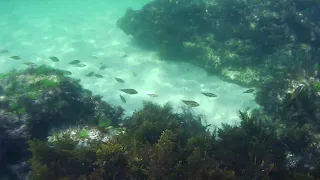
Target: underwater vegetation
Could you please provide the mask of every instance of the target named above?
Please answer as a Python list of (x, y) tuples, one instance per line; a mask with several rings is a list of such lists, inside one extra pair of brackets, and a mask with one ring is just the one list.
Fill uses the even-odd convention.
[[(243, 93), (256, 93), (256, 102), (262, 106), (263, 110), (255, 110), (251, 116), (241, 111), (240, 116), (242, 120), (238, 126), (223, 125), (223, 128), (216, 129), (210, 156), (215, 158), (218, 166), (232, 171), (237, 179), (320, 179), (319, 163), (319, 124), (320, 120), (319, 111), (320, 84), (319, 75), (319, 50), (320, 46), (319, 15), (320, 6), (318, 1), (297, 1), (293, 0), (279, 1), (270, 0), (266, 1), (244, 0), (237, 1), (229, 0), (205, 1), (198, 0), (194, 1), (170, 1), (154, 0), (138, 10), (128, 8), (126, 14), (117, 21), (117, 25), (127, 34), (133, 36), (133, 42), (141, 47), (155, 51), (166, 60), (172, 59), (188, 62), (205, 69), (209, 72), (218, 75), (224, 80), (233, 82), (245, 86), (253, 85), (257, 89), (249, 89)], [(198, 106), (195, 101), (184, 101), (191, 107)]]
[[(197, 116), (192, 116), (191, 112), (187, 110), (180, 114), (173, 113), (171, 105), (160, 106), (150, 102), (146, 102), (141, 110), (135, 112), (131, 118), (125, 119), (126, 133), (119, 134), (105, 143), (98, 143), (85, 147), (80, 147), (68, 136), (61, 137), (50, 143), (34, 139), (29, 142), (33, 156), (30, 160), (32, 170), (30, 175), (35, 179), (137, 179), (141, 180), (146, 179), (219, 179), (223, 180), (242, 179), (315, 179), (310, 172), (306, 172), (298, 167), (293, 170), (287, 166), (291, 163), (285, 153), (298, 147), (296, 144), (289, 144), (288, 139), (300, 144), (303, 140), (295, 137), (299, 136), (293, 133), (284, 136), (279, 136), (280, 127), (266, 119), (260, 119), (246, 112), (239, 112), (241, 122), (239, 126), (232, 126), (225, 124), (214, 132), (209, 132), (206, 127), (201, 124), (201, 118)], [(280, 130), (288, 132), (293, 129)]]
[[(168, 1), (156, 0), (147, 4), (140, 10), (129, 9), (124, 17), (120, 18), (117, 24), (126, 33), (131, 35), (138, 45), (157, 51), (164, 58), (190, 62), (220, 76), (225, 80), (244, 85), (254, 85), (255, 89), (248, 89), (242, 93), (256, 93), (256, 100), (264, 109), (250, 111), (239, 111), (240, 123), (235, 125), (224, 124), (220, 127), (209, 129), (200, 115), (194, 114), (191, 108), (199, 106), (197, 102), (190, 100), (181, 100), (188, 107), (180, 113), (175, 112), (169, 103), (163, 106), (145, 101), (143, 108), (137, 109), (131, 117), (122, 118), (124, 109), (112, 106), (87, 90), (82, 88), (79, 81), (66, 76), (72, 72), (58, 70), (44, 66), (38, 66), (31, 62), (24, 62), (29, 68), (23, 71), (15, 71), (0, 75), (0, 174), (6, 171), (11, 171), (10, 179), (56, 180), (61, 179), (115, 180), (130, 179), (144, 180), (171, 179), (261, 180), (277, 179), (286, 180), (307, 180), (320, 179), (320, 86), (318, 61), (319, 57), (319, 3), (315, 1), (274, 0), (264, 1), (249, 0), (185, 1)], [(70, 60), (69, 65), (81, 68), (87, 65), (79, 60)], [(136, 89), (118, 89), (127, 96), (138, 94)], [(92, 71), (87, 73), (87, 77), (104, 78), (101, 74)], [(208, 98), (218, 98), (214, 92), (200, 92)], [(115, 82), (127, 84), (127, 80), (115, 77)], [(51, 56), (50, 60), (59, 64), (59, 57)], [(21, 56), (11, 56), (12, 61), (21, 61)], [(102, 64), (99, 70), (107, 69), (106, 65)], [(121, 102), (126, 103), (124, 96), (120, 95)], [(147, 94), (151, 97), (158, 97), (158, 94)], [(18, 168), (12, 168), (12, 163)], [(8, 53), (5, 49), (1, 53)]]
[(310, 71), (318, 63), (319, 55), (318, 51), (320, 44), (319, 17), (318, 13), (320, 8), (318, 1), (274, 0), (263, 1), (249, 0), (224, 0), (206, 1), (198, 0), (190, 1), (186, 0), (172, 1), (155, 0), (148, 3), (139, 10), (128, 8), (126, 14), (118, 20), (117, 25), (127, 34), (132, 36), (135, 43), (142, 47), (155, 51), (165, 59), (174, 59), (191, 63), (218, 75), (225, 80), (237, 83), (245, 86), (262, 84), (271, 79), (286, 78), (289, 73), (295, 74), (298, 67)]
[[(126, 118), (122, 117), (123, 109), (119, 107), (113, 107), (79, 85), (79, 81), (65, 76), (65, 72), (42, 66), (19, 71), (15, 71), (2, 75), (0, 79), (1, 89), (1, 100), (0, 127), (2, 131), (1, 144), (1, 165), (2, 169), (7, 169), (10, 164), (17, 164), (16, 172), (12, 172), (11, 178), (30, 179), (53, 179), (92, 179), (96, 180), (115, 179), (215, 179), (223, 180), (242, 179), (316, 179), (320, 177), (319, 160), (319, 138), (318, 103), (319, 83), (313, 79), (303, 79), (295, 84), (283, 86), (287, 88), (286, 96), (276, 104), (278, 111), (259, 110), (239, 112), (240, 123), (236, 125), (224, 124), (210, 130), (200, 115), (193, 113), (190, 107), (186, 108), (180, 113), (174, 112), (170, 103), (163, 106), (150, 102), (144, 102), (143, 108), (136, 110), (132, 116)], [(268, 104), (264, 99), (268, 91), (259, 89), (256, 97), (261, 97), (259, 102)], [(209, 96), (215, 97), (211, 92)], [(298, 84), (304, 82), (303, 86)]]
[(117, 126), (120, 122), (123, 111), (122, 107), (114, 107), (107, 103), (101, 100), (101, 96), (93, 96), (91, 92), (82, 88), (79, 81), (66, 77), (64, 71), (54, 69), (44, 66), (39, 66), (35, 68), (29, 68), (23, 71), (13, 71), (9, 73), (1, 75), (0, 80), (0, 117), (1, 141), (5, 141), (5, 153), (1, 150), (0, 154), (4, 154), (0, 164), (11, 163), (27, 158), (29, 153), (26, 150), (28, 140), (34, 138), (45, 140), (53, 128), (59, 128), (71, 125), (94, 125), (98, 126), (99, 122), (107, 121), (109, 126)]

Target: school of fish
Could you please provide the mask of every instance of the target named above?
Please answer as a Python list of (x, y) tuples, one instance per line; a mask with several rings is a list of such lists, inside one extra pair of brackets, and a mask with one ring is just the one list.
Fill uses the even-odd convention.
[[(192, 108), (200, 106), (201, 105), (197, 102), (193, 100), (181, 100), (187, 107)], [(73, 60), (69, 62), (69, 64), (79, 68), (84, 67), (87, 65), (79, 60)], [(138, 94), (138, 93), (139, 92), (134, 89), (129, 88), (125, 89), (118, 89), (123, 93), (131, 95)], [(102, 78), (104, 77), (100, 74), (93, 71), (91, 71), (85, 76), (90, 77)], [(213, 98), (218, 97), (215, 93), (209, 92), (201, 92), (201, 94), (210, 98)], [(38, 67), (35, 63), (27, 61), (29, 62), (27, 62), (22, 63), (31, 68)], [(47, 57), (52, 61), (56, 63), (60, 62), (59, 58), (55, 56), (53, 56)], [(125, 83), (125, 79), (124, 81), (123, 79), (118, 77), (114, 77), (115, 81), (119, 83)], [(107, 69), (107, 65), (101, 62), (100, 65), (99, 70), (103, 70)], [(20, 56), (16, 55), (15, 56), (11, 56), (10, 58), (18, 61), (23, 59)], [(128, 102), (127, 101), (124, 96), (120, 94), (119, 96), (121, 101), (124, 103)], [(0, 54), (4, 54), (9, 53), (9, 50), (5, 49), (1, 50), (0, 49)], [(248, 89), (242, 93), (252, 93), (256, 90), (251, 88), (252, 89)], [(160, 95), (153, 93), (147, 95), (153, 98), (158, 97)], [(72, 75), (72, 72), (68, 71), (64, 71), (65, 73), (63, 74), (68, 75)], [(91, 58), (95, 59), (99, 59), (100, 58), (92, 54)], [(125, 54), (121, 56), (121, 59), (128, 57), (128, 56), (129, 55)], [(133, 76), (135, 77), (137, 76), (135, 72), (133, 72)]]

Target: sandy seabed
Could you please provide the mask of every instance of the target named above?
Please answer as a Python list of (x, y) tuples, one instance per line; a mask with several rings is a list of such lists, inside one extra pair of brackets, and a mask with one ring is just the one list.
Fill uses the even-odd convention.
[[(126, 111), (126, 115), (130, 115), (137, 109), (141, 108), (143, 101), (152, 101), (163, 105), (169, 101), (177, 112), (184, 106), (183, 100), (192, 100), (197, 102), (201, 105), (192, 110), (204, 116), (209, 124), (218, 125), (222, 123), (233, 123), (238, 120), (237, 111), (245, 109), (258, 107), (254, 100), (254, 94), (242, 94), (247, 89), (237, 85), (225, 82), (215, 76), (209, 75), (203, 70), (186, 63), (162, 60), (153, 52), (146, 51), (132, 45), (129, 37), (116, 27), (116, 20), (124, 14), (127, 7), (139, 8), (148, 1), (122, 1), (122, 2), (99, 0), (92, 1), (86, 0), (75, 1), (69, 0), (41, 1), (29, 0), (0, 1), (0, 50), (8, 49), (9, 53), (0, 54), (0, 73), (7, 72), (13, 69), (22, 69), (27, 67), (22, 63), (30, 61), (39, 65), (44, 64), (60, 69), (71, 71), (74, 78), (81, 80), (81, 84), (95, 94), (101, 95), (105, 101), (114, 105), (121, 105)], [(87, 65), (83, 67), (74, 67), (68, 63), (76, 59), (80, 60)], [(139, 93), (134, 95), (125, 94), (118, 89), (134, 88)], [(85, 76), (92, 71), (101, 74), (104, 78), (89, 77)], [(212, 98), (205, 96), (200, 92), (208, 92), (215, 93), (218, 97)], [(51, 55), (59, 58), (60, 62), (54, 62), (49, 59)], [(10, 59), (11, 56), (21, 56), (21, 60)], [(123, 79), (125, 83), (116, 82), (115, 77)], [(100, 71), (101, 62), (108, 67)], [(121, 102), (120, 94), (126, 99), (126, 103)], [(157, 94), (159, 97), (151, 97), (146, 94)]]

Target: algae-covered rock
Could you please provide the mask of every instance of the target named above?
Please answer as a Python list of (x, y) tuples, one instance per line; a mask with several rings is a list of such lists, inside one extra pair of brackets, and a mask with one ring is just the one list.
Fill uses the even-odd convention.
[[(268, 76), (267, 80), (282, 78), (279, 73), (279, 69), (285, 65), (286, 67), (282, 74), (293, 73), (295, 65), (301, 62), (302, 67), (309, 69), (319, 60), (320, 35), (319, 12), (320, 6), (317, 1), (306, 1), (284, 0), (276, 1), (238, 0), (226, 0), (204, 1), (200, 0), (190, 1), (186, 0), (172, 1), (155, 0), (147, 4), (139, 10), (128, 9), (125, 15), (118, 20), (117, 25), (127, 34), (132, 36), (135, 43), (141, 46), (158, 52), (163, 58), (189, 62), (203, 68), (209, 72), (218, 74), (233, 82), (248, 85), (261, 85), (265, 79), (257, 80), (256, 76)], [(224, 70), (232, 68), (232, 74), (237, 74), (232, 77)], [(279, 52), (288, 52), (288, 54), (278, 57)]]
[(245, 86), (249, 86), (255, 84), (256, 84), (259, 82), (260, 78), (258, 70), (247, 68), (239, 70), (232, 70), (227, 68), (223, 68), (221, 72), (221, 76), (220, 76), (223, 80), (236, 83)]
[(66, 76), (64, 71), (54, 69), (44, 66), (40, 66), (36, 68), (31, 68), (21, 71), (14, 71), (1, 75), (0, 80), (1, 93), (0, 96), (0, 125), (1, 135), (0, 140), (5, 142), (0, 149), (2, 154), (1, 164), (13, 163), (28, 157), (26, 140), (34, 138), (46, 139), (52, 128), (59, 128), (74, 125), (84, 125), (97, 126), (102, 122), (108, 122), (108, 125), (116, 126), (120, 123), (123, 110), (121, 107), (115, 107), (101, 100), (101, 97), (92, 95), (90, 91), (83, 89), (79, 83), (79, 80), (75, 80)]
[(111, 120), (111, 125), (119, 125), (123, 109), (119, 107), (114, 107), (102, 101), (101, 97), (92, 95), (90, 91), (83, 89), (79, 83), (79, 80), (75, 80), (65, 76), (63, 71), (53, 69), (43, 66), (33, 69), (31, 68), (24, 71), (12, 72), (4, 77), (0, 78), (0, 84), (3, 88), (2, 101), (7, 106), (2, 109), (9, 114), (13, 114), (21, 119), (25, 121), (27, 137), (34, 137), (41, 138), (46, 136), (49, 129), (60, 125), (75, 124), (98, 124), (100, 120)]
[(75, 126), (73, 127), (69, 127), (65, 129), (62, 128), (53, 130), (50, 136), (48, 136), (47, 140), (49, 143), (53, 143), (66, 136), (75, 142), (76, 142), (78, 147), (88, 147), (88, 148), (94, 144), (99, 143), (106, 143), (111, 140), (116, 136), (122, 134), (126, 132), (126, 128), (124, 127), (115, 127), (111, 126), (107, 127), (95, 126), (85, 126), (81, 127), (79, 126)]

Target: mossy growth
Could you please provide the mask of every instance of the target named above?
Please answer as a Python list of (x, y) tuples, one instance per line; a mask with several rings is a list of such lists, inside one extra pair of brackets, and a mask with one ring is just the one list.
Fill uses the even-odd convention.
[(60, 84), (59, 82), (64, 80), (63, 71), (55, 69), (45, 66), (40, 66), (36, 68), (29, 68), (25, 70), (17, 71), (13, 71), (6, 73), (1, 76), (0, 80), (2, 84), (8, 84), (5, 90), (5, 94), (8, 96), (15, 96), (23, 94), (31, 98), (32, 99), (36, 99), (40, 97), (39, 89), (40, 90), (54, 88), (59, 86)]
[(26, 113), (26, 106), (19, 104), (15, 102), (14, 102), (10, 104), (9, 109), (11, 112), (14, 112), (18, 114), (22, 114)]
[(89, 132), (85, 130), (81, 131), (79, 133), (80, 138), (88, 138), (89, 136)]
[(313, 85), (313, 87), (316, 92), (320, 92), (320, 82), (314, 82)]
[(43, 79), (37, 82), (37, 84), (42, 88), (52, 88), (57, 86), (58, 84), (59, 83), (54, 81), (54, 80), (47, 79)]
[(13, 75), (17, 73), (17, 69), (16, 71), (15, 69), (11, 71), (6, 73), (0, 73), (0, 80), (3, 79), (7, 78), (11, 76), (15, 76)]
[(150, 102), (145, 102), (143, 108), (132, 115), (125, 123), (128, 132), (114, 137), (105, 143), (95, 143), (85, 148), (78, 147), (70, 138), (64, 137), (52, 144), (36, 140), (30, 141), (30, 149), (33, 154), (31, 161), (33, 179), (39, 179), (43, 178), (60, 179), (134, 179), (144, 180), (151, 179), (220, 179), (224, 180), (243, 179), (291, 179), (295, 176), (302, 177), (306, 174), (296, 174), (288, 171), (285, 165), (285, 151), (292, 146), (279, 139), (275, 124), (268, 120), (262, 120), (246, 112), (238, 112), (242, 122), (237, 126), (224, 125), (212, 133), (203, 125), (197, 116), (186, 110), (182, 113), (173, 113), (170, 105), (160, 106)]
[(98, 127), (102, 128), (106, 128), (111, 125), (112, 121), (109, 119), (99, 119), (99, 122)]

